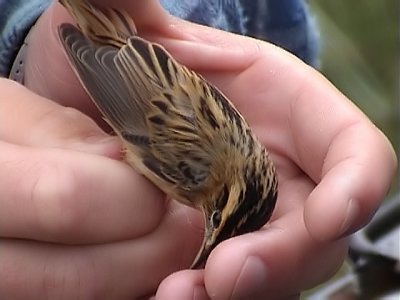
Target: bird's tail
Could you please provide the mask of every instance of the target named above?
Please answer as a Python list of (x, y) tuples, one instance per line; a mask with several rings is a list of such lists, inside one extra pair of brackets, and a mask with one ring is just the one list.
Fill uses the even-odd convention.
[(118, 10), (111, 8), (104, 8), (100, 9), (95, 7), (86, 0), (58, 0), (67, 10), (75, 20), (83, 34), (93, 41), (100, 44), (121, 47), (126, 44), (127, 39), (137, 33), (135, 25), (132, 18), (127, 12)]

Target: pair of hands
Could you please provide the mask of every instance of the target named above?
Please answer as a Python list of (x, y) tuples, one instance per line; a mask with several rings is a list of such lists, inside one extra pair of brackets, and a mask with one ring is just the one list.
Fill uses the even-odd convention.
[(259, 138), (266, 146), (277, 167), (280, 182), (277, 206), (270, 223), (259, 231), (226, 241), (212, 252), (204, 270), (186, 270), (173, 273), (190, 265), (201, 243), (202, 215), (194, 210), (169, 200), (145, 179), (121, 161), (119, 140), (105, 133), (101, 117), (78, 82), (67, 62), (58, 39), (57, 25), (72, 21), (59, 3), (52, 5), (31, 32), (25, 66), (25, 84), (30, 90), (5, 79), (0, 80), (1, 99), (0, 104), (0, 177), (0, 297), (7, 299), (142, 299), (156, 293), (155, 299), (235, 299), (296, 298), (299, 292), (328, 278), (340, 267), (347, 250), (347, 236), (368, 222), (389, 188), (396, 166), (396, 157), (387, 139), (358, 109), (317, 72), (282, 50), (266, 43), (187, 23), (168, 16), (155, 1), (103, 1), (102, 3), (125, 9), (134, 17), (140, 35), (164, 45), (178, 61), (199, 72), (221, 89), (245, 116)]

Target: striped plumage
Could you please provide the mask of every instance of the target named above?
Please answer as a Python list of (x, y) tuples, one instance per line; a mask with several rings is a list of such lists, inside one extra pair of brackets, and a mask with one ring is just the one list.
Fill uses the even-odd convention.
[(275, 170), (266, 150), (257, 139), (243, 118), (228, 99), (216, 88), (204, 80), (201, 76), (176, 62), (162, 46), (145, 40), (137, 36), (133, 21), (126, 13), (106, 8), (99, 10), (83, 0), (60, 0), (78, 22), (79, 29), (70, 24), (62, 24), (59, 29), (60, 38), (70, 61), (86, 90), (110, 125), (123, 141), (126, 161), (171, 197), (187, 205), (202, 210), (205, 218), (205, 235), (202, 247), (192, 266), (197, 267), (204, 262), (211, 250), (222, 241), (233, 236), (256, 230), (265, 224), (271, 216), (277, 198), (277, 180)]

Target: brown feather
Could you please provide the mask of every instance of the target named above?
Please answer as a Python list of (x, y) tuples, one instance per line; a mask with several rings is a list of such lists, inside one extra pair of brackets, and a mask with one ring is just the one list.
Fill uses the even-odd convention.
[(198, 74), (181, 65), (160, 45), (145, 40), (137, 36), (132, 20), (127, 14), (111, 9), (100, 10), (81, 0), (62, 0), (63, 5), (75, 16), (81, 30), (69, 24), (62, 24), (59, 29), (60, 38), (71, 64), (91, 98), (124, 143), (126, 160), (168, 195), (185, 204), (203, 210), (205, 218), (205, 236), (202, 247), (192, 267), (197, 267), (220, 242), (233, 236), (255, 230), (264, 225), (271, 216), (277, 197), (277, 183), (276, 172), (267, 152), (257, 139), (244, 119), (229, 100), (215, 87)]

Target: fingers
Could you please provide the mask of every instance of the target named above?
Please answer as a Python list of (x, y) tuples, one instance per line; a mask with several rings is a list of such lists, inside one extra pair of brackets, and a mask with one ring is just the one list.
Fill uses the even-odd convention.
[(3, 95), (0, 104), (0, 178), (0, 236), (4, 237), (25, 238), (66, 243), (95, 242), (123, 239), (139, 236), (154, 229), (158, 225), (165, 209), (164, 196), (145, 179), (124, 163), (114, 159), (120, 157), (120, 147), (118, 142), (101, 131), (90, 119), (81, 113), (61, 106), (34, 94), (23, 87), (9, 80), (1, 79), (0, 86)]
[[(298, 294), (299, 292), (312, 287), (326, 280), (334, 274), (340, 266), (346, 253), (347, 248), (345, 241), (338, 241), (334, 243), (317, 245), (310, 237), (305, 228), (285, 230), (281, 227), (274, 230), (273, 228), (265, 232), (255, 232), (254, 236), (244, 237), (242, 241), (237, 240), (237, 244), (226, 244), (215, 252), (213, 257), (210, 257), (209, 269), (206, 269), (205, 280), (206, 289), (210, 295), (214, 295), (213, 299), (279, 299)], [(291, 217), (302, 219), (302, 211)], [(223, 280), (222, 268), (225, 268), (225, 274), (230, 274)]]
[(204, 274), (203, 270), (194, 271), (190, 270), (185, 270), (173, 274), (164, 279), (158, 288), (157, 293), (155, 299), (158, 300), (190, 299), (199, 300), (206, 300), (210, 299), (204, 287)]
[[(190, 271), (174, 274), (168, 278), (161, 284), (157, 294), (158, 299), (181, 299), (183, 295), (188, 295), (196, 293), (201, 294), (201, 286), (202, 282), (199, 277), (204, 272), (204, 290), (211, 299), (295, 299), (298, 293), (323, 281), (333, 275), (340, 266), (347, 251), (347, 242), (343, 240), (326, 243), (319, 243), (311, 237), (303, 221), (303, 209), (301, 204), (313, 188), (312, 182), (304, 182), (302, 177), (297, 179), (284, 182), (280, 191), (277, 215), (272, 222), (260, 231), (233, 238), (222, 243), (212, 252), (208, 260), (204, 271)], [(197, 299), (192, 296), (184, 299)], [(292, 201), (281, 201), (290, 199)]]
[[(211, 299), (285, 299), (317, 284), (327, 279), (335, 273), (340, 266), (347, 250), (346, 243), (342, 241), (337, 241), (331, 244), (316, 245), (308, 235), (304, 227), (300, 230), (284, 230), (282, 226), (238, 237), (220, 244), (211, 255), (207, 264), (205, 271), (186, 271), (172, 275), (161, 284), (157, 294), (157, 299), (179, 299), (194, 294), (202, 295), (204, 291)], [(204, 289), (201, 289), (202, 272), (204, 272)], [(303, 213), (298, 213), (295, 217), (300, 220)], [(184, 299), (198, 299), (192, 296)], [(199, 299), (208, 299), (202, 296)]]
[(332, 141), (323, 166), (323, 177), (320, 183), (312, 193), (307, 201), (305, 209), (305, 222), (311, 233), (316, 239), (325, 240), (341, 237), (352, 233), (368, 223), (388, 191), (397, 167), (395, 155), (384, 135), (374, 127), (361, 124), (354, 124), (342, 130)]
[(124, 299), (138, 299), (146, 295), (153, 294), (161, 279), (181, 267), (186, 267), (190, 264), (195, 252), (201, 241), (194, 236), (201, 221), (201, 216), (195, 211), (176, 205), (172, 205), (159, 227), (151, 234), (131, 241), (127, 240), (113, 243), (83, 246), (65, 246), (52, 244), (13, 240), (3, 240), (0, 244), (0, 289), (2, 298), (7, 299), (100, 299), (115, 300)]
[(0, 236), (5, 237), (25, 238), (64, 243), (85, 243), (102, 242), (136, 237), (153, 230), (159, 223), (165, 209), (165, 203), (160, 192), (156, 189), (145, 179), (125, 164), (118, 161), (95, 155), (89, 155), (82, 152), (51, 149), (23, 147), (0, 142), (0, 154), (1, 176), (0, 189), (1, 193), (0, 202)]
[(7, 142), (26, 146), (45, 147), (55, 147), (98, 154), (114, 158), (120, 158), (120, 145), (118, 139), (110, 136), (105, 133), (88, 117), (74, 109), (61, 106), (45, 98), (38, 96), (20, 85), (12, 81), (4, 79), (0, 79), (0, 88), (2, 91), (2, 100), (0, 103), (0, 139)]
[(148, 1), (140, 0), (133, 1), (117, 0), (96, 0), (92, 3), (101, 5), (107, 7), (111, 7), (126, 11), (131, 15), (134, 21), (136, 26), (138, 27), (139, 35), (145, 34), (149, 31), (154, 30), (160, 32), (165, 28), (167, 23), (168, 15), (164, 10), (158, 0), (146, 0)]
[(298, 153), (292, 156), (297, 163), (318, 185), (307, 200), (305, 210), (305, 219), (306, 225), (312, 235), (319, 240), (327, 240), (350, 234), (367, 223), (385, 196), (389, 188), (396, 169), (397, 164), (394, 152), (390, 144), (384, 136), (355, 106), (322, 78), (317, 75), (311, 80), (304, 80), (302, 89), (291, 106), (290, 128), (293, 133), (294, 150)]
[(272, 75), (276, 65), (289, 62), (292, 64), (306, 65), (291, 54), (276, 46), (262, 41), (196, 24), (170, 16), (167, 20), (168, 25), (162, 35), (150, 36), (151, 40), (161, 44), (181, 63), (186, 66), (202, 73), (206, 72), (231, 73), (244, 71), (262, 57), (269, 61), (269, 68), (264, 70)]

